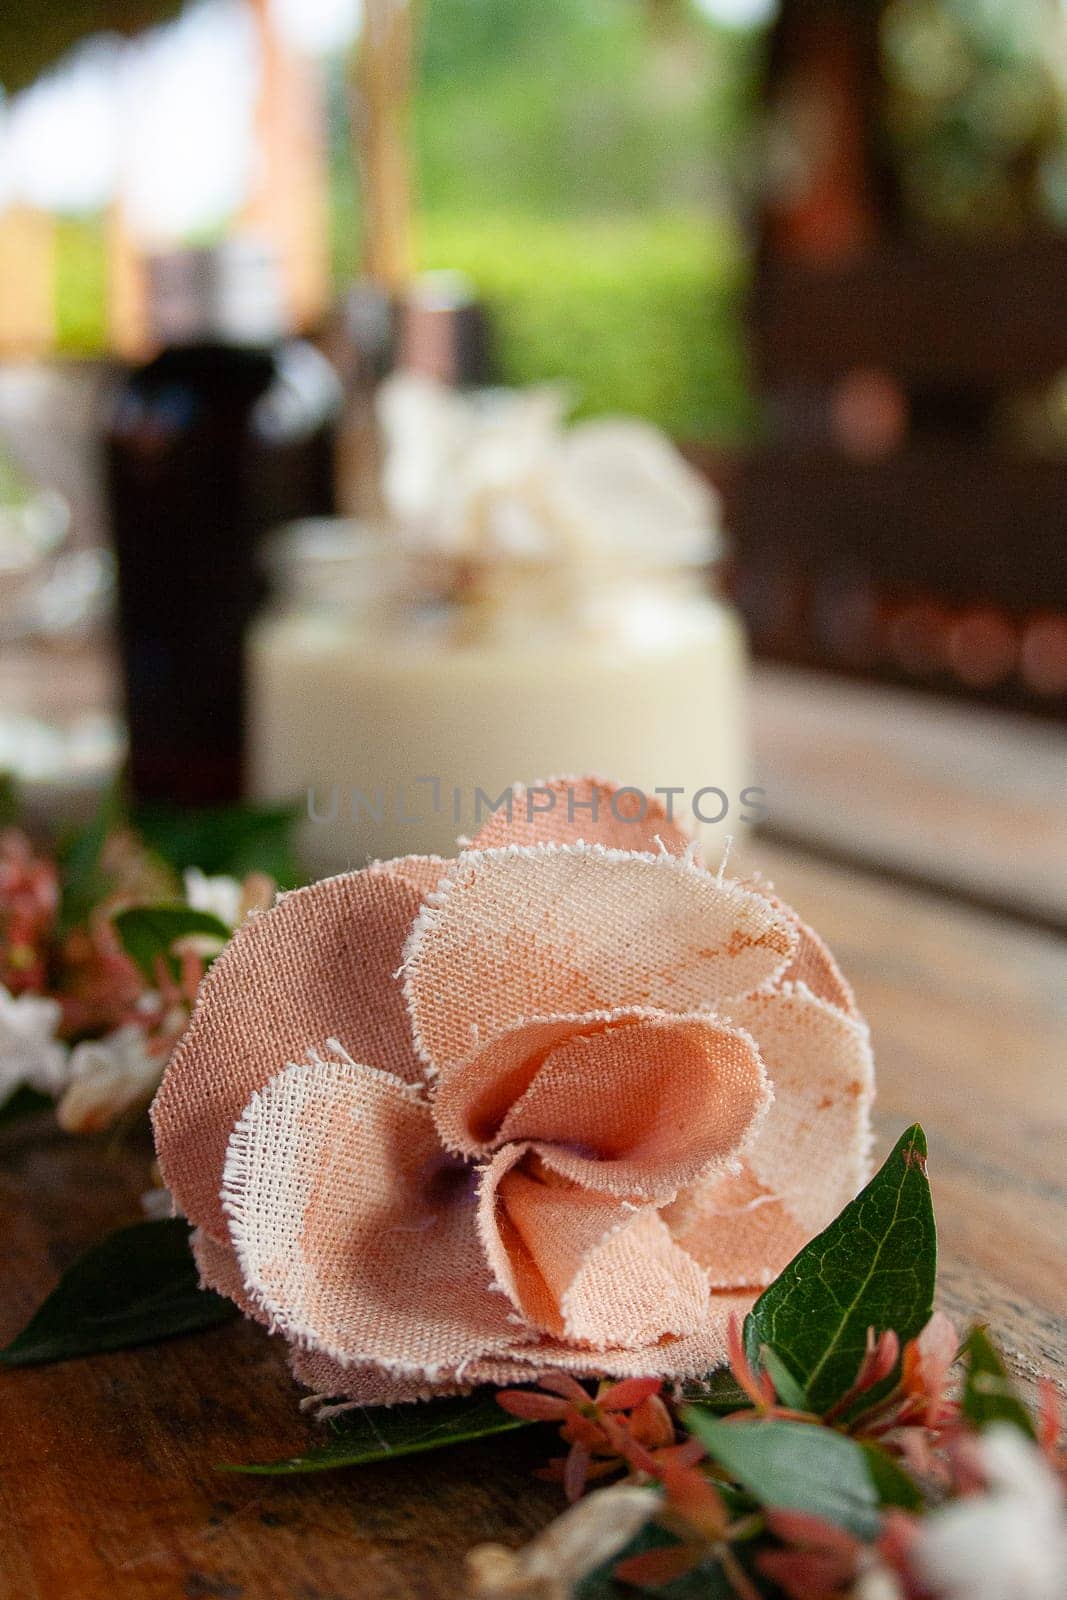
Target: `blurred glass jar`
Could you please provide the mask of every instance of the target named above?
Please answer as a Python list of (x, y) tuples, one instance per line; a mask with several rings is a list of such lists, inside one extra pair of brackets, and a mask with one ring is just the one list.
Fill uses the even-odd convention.
[(273, 603), (252, 627), (248, 647), (250, 782), (255, 800), (297, 800), (302, 808), (302, 850), (309, 870), (338, 871), (409, 852), (452, 854), (457, 836), (471, 836), (512, 783), (565, 774), (595, 773), (661, 796), (679, 821), (702, 833), (724, 835), (754, 814), (743, 793), (749, 781), (744, 710), (745, 646), (739, 617), (711, 591), (709, 561), (687, 557), (614, 559), (481, 561), (425, 551), (404, 552), (395, 538), (349, 521), (312, 521), (285, 531), (272, 548)]
[(110, 619), (115, 582), (110, 552), (77, 544), (70, 538), (72, 519), (69, 503), (55, 489), (38, 487), (0, 446), (0, 781), (9, 780), (16, 786), (20, 811), (36, 822), (68, 821), (91, 813), (105, 784), (113, 780), (122, 759), (124, 741), (120, 719), (109, 708), (111, 683), (101, 626)]
[(50, 560), (68, 536), (71, 519), (68, 503), (54, 489), (42, 489), (30, 483), (6, 452), (0, 447), (0, 644), (41, 631), (36, 612), (40, 591), (50, 571)]

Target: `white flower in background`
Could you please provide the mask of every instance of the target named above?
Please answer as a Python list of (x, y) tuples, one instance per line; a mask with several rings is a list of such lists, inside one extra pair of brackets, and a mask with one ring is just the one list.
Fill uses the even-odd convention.
[(378, 410), (387, 448), (382, 487), (388, 511), (415, 545), (450, 556), (564, 560), (575, 564), (604, 553), (659, 563), (702, 561), (712, 554), (719, 504), (713, 490), (657, 429), (634, 418), (609, 418), (563, 426), (569, 396), (561, 386), (487, 391), (465, 396), (419, 376), (398, 375), (382, 386)]
[(53, 1096), (58, 1094), (66, 1081), (68, 1068), (68, 1049), (57, 1037), (62, 1015), (61, 1005), (55, 1000), (29, 994), (16, 997), (0, 984), (0, 1105), (23, 1085)]
[(669, 439), (655, 427), (638, 419), (621, 417), (592, 420), (572, 426), (558, 441), (552, 499), (558, 515), (580, 530), (600, 549), (617, 551), (637, 559), (684, 563), (705, 561), (714, 555), (719, 514), (719, 499), (706, 480), (685, 462)]
[(207, 876), (199, 868), (191, 867), (183, 874), (186, 899), (190, 907), (216, 916), (230, 928), (235, 928), (243, 918), (244, 885), (233, 877), (219, 875)]
[(943, 1600), (1063, 1600), (1067, 1557), (1067, 1515), (1060, 1483), (1038, 1450), (1020, 1431), (1006, 1424), (992, 1427), (981, 1441), (981, 1462), (989, 1485), (984, 1493), (960, 1498), (923, 1520), (912, 1558), (916, 1575)]
[(146, 1220), (156, 1221), (168, 1219), (175, 1215), (173, 1198), (169, 1189), (163, 1186), (157, 1186), (143, 1192), (140, 1197), (142, 1212)]
[(862, 1573), (851, 1591), (850, 1600), (905, 1600), (904, 1590), (895, 1574), (878, 1563)]
[(570, 1600), (583, 1579), (618, 1553), (655, 1514), (661, 1503), (659, 1492), (649, 1488), (620, 1484), (580, 1499), (518, 1552), (496, 1544), (479, 1545), (468, 1553), (467, 1562), (474, 1594), (491, 1600)]
[(377, 406), (388, 449), (383, 471), (383, 492), (389, 512), (415, 541), (454, 556), (470, 555), (488, 547), (506, 553), (523, 554), (538, 530), (527, 525), (545, 463), (562, 428), (566, 399), (563, 390), (546, 387), (518, 391), (494, 390), (468, 396), (416, 375), (398, 375), (384, 383)]
[(171, 25), (146, 31), (124, 50), (120, 112), (123, 130), (121, 186), (125, 210), (136, 236), (164, 247), (194, 236), (203, 238), (227, 223), (253, 193), (258, 176), (256, 115), (264, 64), (252, 9), (236, 0), (212, 0), (187, 8)]
[(127, 1024), (101, 1040), (84, 1042), (75, 1046), (70, 1058), (70, 1082), (57, 1108), (57, 1119), (66, 1132), (87, 1133), (107, 1128), (128, 1111), (150, 1099), (158, 1084), (165, 1063), (162, 1059), (149, 1053), (147, 1038), (142, 1028), (135, 1024)]

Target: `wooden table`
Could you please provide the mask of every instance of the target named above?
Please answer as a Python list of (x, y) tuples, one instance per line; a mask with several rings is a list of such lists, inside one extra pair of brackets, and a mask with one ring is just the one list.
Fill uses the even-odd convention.
[[(441, 1600), (462, 1594), (463, 1553), (488, 1538), (519, 1544), (560, 1508), (558, 1493), (530, 1475), (546, 1447), (527, 1435), (375, 1468), (275, 1481), (220, 1475), (215, 1464), (287, 1454), (310, 1438), (280, 1353), (258, 1326), (233, 1324), (208, 1334), (62, 1366), (0, 1372), (0, 1597), (7, 1600)], [(874, 873), (833, 864), (810, 852), (765, 841), (744, 846), (739, 867), (759, 866), (826, 936), (852, 979), (872, 1027), (879, 1063), (878, 1153), (917, 1117), (926, 1125), (942, 1247), (941, 1302), (959, 1322), (988, 1317), (1024, 1380), (1047, 1371), (1067, 1394), (1065, 1149), (1067, 1036), (1067, 946), (1041, 910), (1028, 922), (1025, 893), (998, 914), (965, 902), (935, 873), (936, 890), (917, 888), (914, 864), (905, 863), (898, 882), (873, 823), (866, 834)], [(41, 1124), (10, 1129), (0, 1140), (0, 1227), (5, 1265), (0, 1303), (0, 1341), (12, 1336), (73, 1256), (112, 1227), (139, 1217), (139, 1193), (149, 1185), (147, 1149), (72, 1140)], [(970, 900), (992, 898), (983, 833), (971, 846), (982, 881)], [(811, 771), (784, 768), (779, 744), (777, 767), (812, 804)], [(788, 695), (775, 709), (763, 684), (757, 718), (783, 726)], [(864, 804), (864, 760), (852, 750), (856, 805)], [(1006, 799), (1001, 792), (986, 802), (1002, 827)], [(956, 869), (966, 857), (966, 841), (956, 838)]]

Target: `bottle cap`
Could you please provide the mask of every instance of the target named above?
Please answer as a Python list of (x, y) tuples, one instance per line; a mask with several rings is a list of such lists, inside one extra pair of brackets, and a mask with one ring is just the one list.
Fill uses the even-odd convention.
[(399, 306), (399, 332), (396, 365), (399, 370), (459, 388), (484, 385), (490, 381), (489, 326), (485, 308), (476, 298), (472, 285), (462, 274), (443, 271), (423, 274), (411, 284)]
[(247, 346), (271, 345), (288, 331), (279, 255), (269, 243), (254, 237), (230, 239), (215, 247), (171, 252), (148, 259), (149, 319), (154, 337), (166, 345), (185, 345), (208, 341)]

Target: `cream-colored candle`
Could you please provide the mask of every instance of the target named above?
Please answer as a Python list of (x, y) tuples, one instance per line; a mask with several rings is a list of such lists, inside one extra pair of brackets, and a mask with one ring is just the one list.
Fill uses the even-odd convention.
[(757, 814), (745, 741), (743, 636), (736, 614), (710, 592), (706, 568), (715, 542), (713, 495), (663, 439), (643, 424), (620, 421), (561, 427), (559, 396), (549, 392), (466, 399), (415, 380), (400, 380), (387, 392), (385, 496), (402, 535), (376, 538), (343, 523), (297, 528), (282, 551), (282, 600), (254, 626), (249, 641), (249, 765), (252, 794), (261, 801), (296, 800), (303, 810), (302, 846), (309, 871), (337, 871), (408, 852), (452, 853), (457, 835), (471, 835), (513, 784), (572, 773), (597, 773), (657, 797), (711, 846)]
[(450, 854), (458, 834), (471, 835), (510, 783), (594, 771), (668, 800), (678, 818), (706, 837), (724, 836), (753, 814), (744, 727), (744, 644), (734, 611), (701, 593), (693, 578), (673, 585), (649, 578), (642, 593), (616, 599), (614, 627), (561, 626), (552, 638), (529, 628), (463, 637), (462, 619), (406, 619), (385, 627), (338, 614), (293, 611), (261, 619), (250, 638), (251, 713), (250, 761), (253, 795), (264, 801), (299, 799), (303, 813), (301, 841), (308, 868), (321, 873), (410, 852)]

